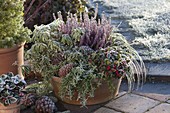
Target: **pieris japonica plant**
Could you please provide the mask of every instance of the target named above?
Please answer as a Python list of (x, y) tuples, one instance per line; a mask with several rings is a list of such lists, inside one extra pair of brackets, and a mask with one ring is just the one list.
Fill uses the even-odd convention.
[[(113, 32), (113, 26), (111, 26), (111, 22), (103, 13), (100, 20), (96, 21), (97, 9), (96, 7), (96, 15), (90, 19), (85, 11), (78, 19), (76, 15), (70, 14), (67, 18), (66, 22), (63, 21), (60, 11), (57, 16), (60, 17), (53, 22), (47, 25), (36, 26), (34, 31), (32, 40), (34, 43), (30, 50), (27, 51), (26, 57), (29, 61), (32, 70), (35, 72), (41, 73), (44, 79), (48, 80), (52, 76), (57, 76), (62, 78), (62, 83), (60, 89), (60, 97), (68, 96), (72, 98), (75, 92), (78, 92), (78, 96), (77, 100), (81, 101), (84, 106), (88, 97), (94, 97), (95, 89), (101, 85), (103, 80), (108, 82), (111, 91), (115, 88), (112, 85), (112, 78), (120, 79), (127, 78), (129, 85), (129, 91), (133, 89), (133, 85), (136, 77), (137, 79), (137, 86), (144, 82), (145, 76), (145, 66), (137, 52), (129, 45), (122, 35)], [(139, 61), (135, 60), (139, 58)]]
[(19, 103), (20, 101), (20, 97), (22, 89), (24, 89), (26, 84), (26, 83), (19, 75), (15, 75), (11, 72), (8, 72), (10, 73), (0, 75), (0, 103), (1, 103), (6, 106), (11, 105), (9, 104)]

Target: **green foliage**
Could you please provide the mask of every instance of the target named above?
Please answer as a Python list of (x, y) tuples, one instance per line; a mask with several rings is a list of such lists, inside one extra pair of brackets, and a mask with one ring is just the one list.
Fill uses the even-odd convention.
[(22, 79), (21, 79), (19, 75), (15, 75), (11, 72), (8, 72), (10, 73), (0, 75), (0, 102), (6, 106), (14, 103), (19, 102), (20, 98), (20, 94), (22, 89), (25, 88), (26, 82)]
[(61, 11), (62, 16), (65, 21), (67, 20), (67, 17), (69, 13), (78, 14), (78, 15), (82, 12), (84, 12), (86, 8), (86, 4), (87, 4), (85, 0), (26, 0), (24, 4), (24, 12), (25, 12), (24, 16), (25, 20), (25, 25), (32, 30), (34, 29), (34, 25), (48, 24), (54, 20), (53, 15), (53, 14), (57, 15), (57, 12)]
[(35, 71), (36, 73), (40, 73), (44, 78), (44, 79), (49, 80), (49, 76), (54, 75), (56, 70), (57, 66), (53, 65), (51, 62), (51, 60), (56, 52), (58, 52), (62, 50), (62, 46), (58, 43), (55, 41), (54, 41), (56, 37), (52, 38), (51, 35), (51, 31), (56, 31), (53, 33), (57, 33), (56, 28), (63, 22), (61, 21), (54, 21), (54, 22), (48, 25), (46, 25), (36, 26), (34, 31), (33, 34), (32, 40), (35, 44), (31, 47), (31, 49), (27, 51), (26, 56), (25, 56), (31, 65), (31, 69)]
[(86, 3), (87, 4), (85, 0), (54, 0), (53, 10), (55, 14), (56, 12), (56, 15), (58, 11), (61, 11), (61, 13), (63, 16), (64, 21), (68, 20), (67, 19), (68, 13), (70, 13), (80, 15), (80, 13), (85, 12), (86, 7)]
[(23, 2), (25, 1), (21, 0), (5, 0), (0, 0), (0, 48), (6, 48), (11, 47), (17, 44), (19, 44), (29, 39), (30, 31), (26, 28), (23, 27)]
[(65, 98), (65, 96), (69, 96), (70, 100), (73, 98), (75, 98), (74, 95), (76, 91), (78, 94), (77, 100), (81, 100), (81, 104), (84, 106), (86, 105), (87, 97), (92, 97), (96, 96), (94, 94), (96, 87), (99, 87), (97, 86), (101, 85), (101, 77), (98, 72), (97, 74), (96, 71), (96, 67), (92, 67), (89, 65), (80, 64), (80, 65), (72, 69), (70, 73), (62, 80), (62, 84), (60, 94), (61, 98)]
[(46, 81), (41, 82), (35, 83), (34, 83), (26, 86), (24, 90), (25, 91), (29, 93), (33, 93), (38, 95), (41, 96), (45, 95), (50, 93), (52, 89), (51, 85)]

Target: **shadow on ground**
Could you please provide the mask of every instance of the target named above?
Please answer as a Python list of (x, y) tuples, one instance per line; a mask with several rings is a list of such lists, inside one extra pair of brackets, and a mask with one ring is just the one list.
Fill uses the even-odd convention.
[[(137, 92), (146, 93), (151, 93), (162, 94), (166, 95), (170, 94), (170, 89), (169, 91), (170, 87), (170, 81), (169, 83), (167, 82), (159, 82), (161, 81), (156, 82), (146, 81), (148, 82), (144, 83), (143, 87), (142, 87), (137, 90), (136, 89), (133, 91)], [(126, 82), (124, 81), (121, 85), (120, 91), (126, 91), (127, 93), (128, 89), (128, 86)]]

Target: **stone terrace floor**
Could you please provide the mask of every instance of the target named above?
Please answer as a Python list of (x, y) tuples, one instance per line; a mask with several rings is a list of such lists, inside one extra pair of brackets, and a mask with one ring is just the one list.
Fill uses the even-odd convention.
[(127, 94), (123, 92), (122, 92), (123, 94), (116, 99), (111, 101), (105, 105), (95, 111), (94, 113), (170, 113), (170, 101), (167, 99), (170, 99), (170, 95), (166, 95), (150, 93), (135, 93)]
[(127, 84), (123, 83), (121, 86), (119, 96), (109, 102), (102, 104), (90, 106), (87, 107), (89, 108), (81, 108), (80, 106), (76, 106), (72, 105), (64, 104), (64, 107), (70, 110), (71, 113), (170, 113), (170, 83), (166, 82), (149, 82), (144, 84), (143, 88), (132, 92), (133, 93), (127, 93)]
[(123, 85), (121, 89), (122, 90), (119, 95), (117, 98), (111, 101), (104, 105), (100, 108), (93, 112), (96, 113), (170, 113), (170, 83), (146, 83), (141, 90), (134, 91), (131, 93), (127, 93), (123, 91), (124, 90), (126, 85)]

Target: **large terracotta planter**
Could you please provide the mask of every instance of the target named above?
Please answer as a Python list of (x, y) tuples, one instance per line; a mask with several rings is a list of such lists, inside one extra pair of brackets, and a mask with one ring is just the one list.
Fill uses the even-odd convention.
[[(9, 71), (15, 73), (13, 74), (18, 74), (18, 72), (21, 76), (22, 74), (22, 70), (18, 67), (24, 64), (24, 56), (23, 58), (24, 50), (24, 42), (23, 44), (15, 46), (16, 47), (8, 48), (0, 49), (0, 74), (6, 73), (9, 72)], [(17, 65), (14, 65), (14, 63), (17, 63)]]
[(12, 104), (8, 106), (4, 106), (3, 104), (0, 104), (0, 113), (20, 113), (20, 104)]
[[(87, 105), (91, 105), (103, 103), (108, 101), (114, 98), (118, 95), (119, 89), (121, 82), (121, 78), (119, 79), (113, 79), (113, 83), (115, 87), (115, 90), (113, 94), (111, 94), (109, 88), (108, 89), (108, 85), (105, 81), (97, 90), (96, 88), (95, 94), (93, 98), (89, 98), (87, 102)], [(59, 93), (61, 82), (62, 81), (61, 78), (57, 77), (52, 77), (51, 84), (52, 82), (53, 89), (55, 94), (57, 98), (62, 99), (59, 97)], [(79, 103), (81, 102), (76, 100), (77, 98), (76, 92), (75, 95), (72, 100), (68, 99), (69, 98), (64, 98), (62, 101), (69, 104), (80, 105), (82, 105)]]

